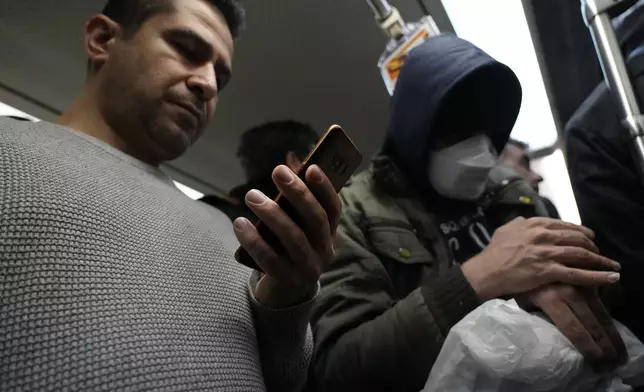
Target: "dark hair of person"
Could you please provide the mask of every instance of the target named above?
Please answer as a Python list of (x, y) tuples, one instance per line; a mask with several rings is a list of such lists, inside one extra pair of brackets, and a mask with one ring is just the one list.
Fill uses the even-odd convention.
[(251, 181), (265, 178), (269, 178), (274, 168), (280, 164), (284, 164), (289, 151), (294, 153), (300, 160), (304, 160), (312, 147), (318, 141), (318, 134), (310, 125), (292, 120), (268, 122), (253, 128), (243, 133), (237, 155), (240, 159), (246, 174), (247, 180)]
[[(126, 37), (134, 35), (144, 22), (153, 16), (160, 13), (172, 11), (175, 1), (187, 1), (185, 0), (109, 0), (101, 13), (118, 23), (123, 27)], [(243, 28), (245, 20), (245, 13), (243, 8), (238, 0), (206, 0), (211, 4), (217, 8), (222, 13), (233, 36), (236, 38)]]

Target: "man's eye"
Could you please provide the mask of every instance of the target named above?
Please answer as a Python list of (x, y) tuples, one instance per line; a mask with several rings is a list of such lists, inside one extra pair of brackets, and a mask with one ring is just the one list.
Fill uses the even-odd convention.
[(185, 58), (190, 61), (194, 60), (196, 56), (192, 48), (185, 44), (181, 43), (175, 43), (174, 46), (177, 51), (180, 54)]
[(219, 76), (216, 77), (217, 89), (218, 91), (222, 91), (226, 84), (226, 82), (224, 78)]
[(527, 168), (530, 167), (530, 159), (526, 157), (523, 157), (521, 160), (521, 165), (522, 165)]
[(215, 65), (215, 71), (217, 87), (218, 91), (220, 91), (224, 89), (228, 84), (231, 78), (230, 72), (228, 70), (225, 66), (221, 66)]

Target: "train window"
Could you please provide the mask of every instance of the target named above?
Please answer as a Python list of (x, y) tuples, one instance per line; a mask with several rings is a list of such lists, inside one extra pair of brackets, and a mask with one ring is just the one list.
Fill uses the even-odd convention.
[(15, 108), (4, 103), (0, 102), (0, 116), (12, 116), (25, 119), (28, 120), (35, 121), (39, 121), (39, 119)]
[(200, 198), (204, 196), (204, 194), (178, 182), (174, 181), (175, 184), (179, 190), (180, 190), (189, 197), (194, 200), (200, 199)]

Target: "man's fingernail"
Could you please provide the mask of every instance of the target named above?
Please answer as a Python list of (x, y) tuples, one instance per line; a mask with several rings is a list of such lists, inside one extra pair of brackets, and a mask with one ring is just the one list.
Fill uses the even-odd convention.
[(318, 183), (322, 183), (324, 180), (323, 174), (321, 170), (318, 166), (314, 166), (310, 169), (311, 171), (310, 178), (312, 182)]
[(278, 181), (283, 184), (287, 185), (293, 182), (294, 181), (294, 177), (290, 169), (289, 169), (284, 166), (279, 166), (275, 173), (275, 174), (277, 181)]
[(621, 269), (621, 265), (619, 263), (615, 262), (614, 261), (613, 266), (616, 271), (620, 271)]
[(250, 221), (247, 220), (249, 219), (243, 218), (239, 218), (234, 221), (234, 226), (235, 230), (240, 231), (244, 231), (251, 225)]
[(246, 198), (247, 202), (248, 202), (255, 205), (260, 205), (264, 204), (267, 200), (267, 198), (264, 194), (257, 190), (253, 189), (247, 193)]
[(608, 275), (608, 280), (610, 283), (614, 283), (620, 280), (620, 274), (618, 273), (613, 273)]

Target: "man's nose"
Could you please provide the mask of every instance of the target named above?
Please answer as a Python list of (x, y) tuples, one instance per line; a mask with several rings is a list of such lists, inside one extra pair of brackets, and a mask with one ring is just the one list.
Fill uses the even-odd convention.
[(209, 102), (217, 96), (218, 90), (214, 68), (211, 65), (202, 67), (190, 77), (187, 82), (189, 89), (200, 99), (205, 102)]

